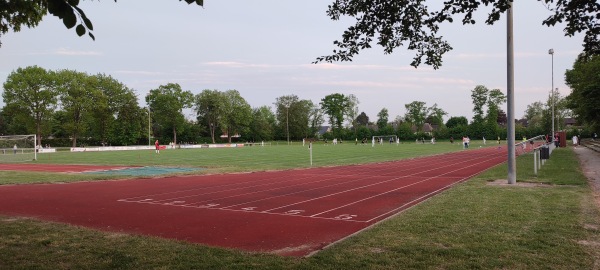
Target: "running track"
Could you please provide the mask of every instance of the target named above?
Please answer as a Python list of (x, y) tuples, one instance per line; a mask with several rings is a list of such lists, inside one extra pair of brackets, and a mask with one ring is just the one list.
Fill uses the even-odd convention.
[(77, 183), (0, 186), (0, 215), (22, 216), (88, 227), (105, 231), (149, 235), (223, 247), (293, 256), (305, 256), (411, 207), (448, 188), (506, 160), (506, 149), (485, 148), (414, 159), (363, 165), (252, 173), (175, 177), (112, 181), (82, 182)]

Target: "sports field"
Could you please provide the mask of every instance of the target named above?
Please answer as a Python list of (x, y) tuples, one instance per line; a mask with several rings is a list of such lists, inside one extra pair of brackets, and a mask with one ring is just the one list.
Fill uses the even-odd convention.
[[(313, 150), (313, 169), (301, 169), (310, 166), (308, 149), (298, 146), (253, 147), (229, 149), (166, 150), (157, 155), (152, 152), (60, 153), (40, 157), (39, 164), (90, 164), (102, 166), (158, 166), (199, 168), (203, 170), (177, 175), (121, 181), (99, 181), (60, 185), (21, 185), (0, 187), (2, 215), (32, 217), (98, 229), (107, 233), (124, 233), (138, 235), (153, 235), (190, 242), (245, 250), (297, 256), (309, 254), (398, 213), (486, 169), (505, 161), (506, 151), (495, 146), (481, 148), (477, 146), (465, 151), (458, 145), (439, 143), (435, 145), (425, 144), (379, 145), (375, 147), (357, 145), (314, 145)], [(60, 176), (66, 174), (55, 172), (11, 172), (15, 176), (35, 178), (34, 182), (49, 182), (60, 181)], [(95, 174), (77, 174), (70, 172), (71, 181), (97, 179)], [(254, 171), (255, 172), (218, 175), (214, 173)], [(373, 161), (367, 164), (357, 165), (362, 162)]]
[[(158, 155), (152, 150), (146, 151), (78, 152), (77, 153), (63, 152), (39, 154), (37, 164), (77, 165), (175, 167), (184, 168), (196, 168), (202, 171), (195, 171), (190, 174), (206, 174), (296, 169), (318, 167), (373, 163), (404, 159), (461, 151), (463, 147), (458, 143), (440, 142), (434, 145), (428, 143), (424, 144), (416, 144), (412, 142), (404, 142), (398, 145), (386, 143), (372, 147), (370, 143), (365, 145), (350, 143), (345, 143), (336, 145), (319, 143), (313, 144), (312, 155), (312, 167), (308, 145), (302, 146), (302, 142), (295, 142), (288, 146), (286, 142), (280, 142), (267, 146), (257, 146), (234, 148), (190, 149), (164, 150)], [(132, 178), (128, 175), (78, 174), (56, 174), (44, 172), (18, 172), (0, 171), (0, 184), (43, 182), (66, 182), (88, 180), (123, 178)], [(473, 141), (471, 149), (486, 146), (498, 146), (491, 144), (483, 145), (482, 141)]]

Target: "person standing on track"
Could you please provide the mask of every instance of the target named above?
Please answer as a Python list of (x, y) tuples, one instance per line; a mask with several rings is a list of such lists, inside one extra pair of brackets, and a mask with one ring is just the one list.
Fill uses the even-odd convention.
[(159, 151), (160, 145), (158, 140), (156, 140), (155, 143), (155, 150), (156, 154), (159, 154)]

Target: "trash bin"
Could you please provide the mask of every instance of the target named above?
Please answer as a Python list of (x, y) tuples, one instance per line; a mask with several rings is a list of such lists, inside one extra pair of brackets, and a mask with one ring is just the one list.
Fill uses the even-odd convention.
[(547, 147), (541, 147), (540, 150), (540, 159), (549, 159), (550, 155), (550, 151), (548, 150), (551, 150)]

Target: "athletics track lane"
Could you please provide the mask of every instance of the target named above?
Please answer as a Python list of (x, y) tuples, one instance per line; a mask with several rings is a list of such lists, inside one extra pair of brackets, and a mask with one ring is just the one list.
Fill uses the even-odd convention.
[(295, 256), (304, 256), (408, 208), (448, 188), (506, 160), (506, 151), (493, 148), (485, 148), (408, 160), (362, 165), (283, 171), (220, 175), (190, 176), (114, 181), (86, 182), (63, 184), (0, 186), (0, 215), (23, 216), (89, 227), (106, 231), (150, 235), (230, 248)]

